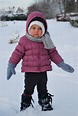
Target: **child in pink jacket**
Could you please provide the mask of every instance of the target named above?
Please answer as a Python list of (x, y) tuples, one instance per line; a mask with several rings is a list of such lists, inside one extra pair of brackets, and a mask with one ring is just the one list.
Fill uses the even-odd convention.
[(27, 19), (26, 26), (26, 34), (20, 38), (18, 44), (12, 54), (9, 60), (7, 71), (7, 78), (8, 80), (11, 78), (12, 74), (16, 74), (15, 69), (16, 66), (20, 61), (22, 58), (22, 64), (21, 71), (25, 73), (25, 87), (24, 91), (21, 96), (21, 105), (20, 109), (21, 111), (24, 110), (31, 105), (32, 95), (34, 91), (35, 86), (37, 86), (38, 98), (38, 102), (40, 106), (41, 106), (43, 111), (49, 110), (53, 110), (52, 105), (52, 95), (48, 93), (47, 86), (47, 71), (51, 71), (52, 69), (51, 61), (55, 63), (58, 67), (62, 68), (62, 69), (71, 73), (75, 71), (74, 70), (70, 65), (66, 64), (62, 58), (59, 54), (51, 39), (49, 34), (47, 31), (47, 24), (45, 16), (40, 12), (36, 11), (31, 13), (30, 13)]

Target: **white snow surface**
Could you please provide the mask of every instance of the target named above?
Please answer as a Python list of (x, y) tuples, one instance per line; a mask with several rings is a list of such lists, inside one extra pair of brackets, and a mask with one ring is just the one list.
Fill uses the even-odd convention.
[(7, 68), (8, 60), (17, 43), (11, 44), (9, 44), (10, 37), (16, 38), (16, 33), (18, 37), (21, 37), (24, 33), (25, 35), (25, 28), (26, 22), (24, 21), (11, 21), (7, 22), (7, 21), (4, 22), (0, 21), (0, 116), (43, 116), (43, 115), (48, 116), (78, 116), (78, 28), (72, 27), (69, 22), (58, 22), (54, 19), (50, 19), (52, 20), (47, 20), (48, 24), (48, 30), (50, 33), (52, 39), (59, 53), (62, 57), (64, 59), (65, 63), (67, 63), (74, 67), (75, 71), (74, 73), (70, 73), (66, 72), (59, 68), (53, 63), (52, 62), (53, 67), (53, 71), (48, 72), (48, 85), (47, 83), (49, 93), (54, 94), (53, 102), (53, 106), (54, 110), (52, 111), (41, 111), (37, 101), (38, 101), (36, 88), (35, 88), (33, 96), (35, 103), (33, 103), (34, 107), (35, 108), (30, 107), (24, 111), (23, 112), (19, 112), (20, 107), (21, 95), (23, 91), (24, 87), (24, 75), (25, 74), (21, 73), (21, 62), (17, 65), (16, 70), (16, 75), (13, 75), (10, 80), (7, 80)]

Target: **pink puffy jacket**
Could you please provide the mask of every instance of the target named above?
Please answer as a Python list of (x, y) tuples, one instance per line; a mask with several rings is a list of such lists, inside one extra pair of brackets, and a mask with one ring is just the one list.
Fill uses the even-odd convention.
[[(48, 71), (52, 70), (51, 60), (52, 61), (57, 65), (61, 62), (63, 61), (63, 60), (59, 54), (58, 53), (56, 49), (57, 48), (48, 49), (50, 50), (45, 49), (43, 43), (41, 42), (34, 42), (30, 40), (25, 36), (25, 35), (21, 37), (18, 44), (15, 49), (10, 58), (9, 61), (10, 62), (17, 65), (20, 61), (22, 58), (22, 64), (21, 71), (24, 72), (41, 72)], [(38, 12), (33, 12), (32, 14), (31, 12), (31, 16), (30, 14), (27, 20), (26, 27), (26, 31), (28, 31), (27, 28), (28, 30), (28, 25), (33, 18), (37, 16), (42, 17), (45, 22), (46, 22), (46, 20), (42, 13)], [(47, 23), (46, 24), (47, 26)]]

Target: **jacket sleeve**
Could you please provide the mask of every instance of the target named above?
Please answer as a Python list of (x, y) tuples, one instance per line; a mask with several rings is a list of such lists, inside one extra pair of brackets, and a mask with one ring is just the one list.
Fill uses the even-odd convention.
[(9, 60), (9, 62), (17, 65), (23, 57), (25, 52), (24, 43), (22, 40), (22, 37), (19, 41), (19, 42), (12, 54)]
[(49, 50), (49, 54), (51, 61), (55, 63), (57, 65), (64, 60), (62, 58), (56, 49), (56, 48), (57, 47), (53, 48)]

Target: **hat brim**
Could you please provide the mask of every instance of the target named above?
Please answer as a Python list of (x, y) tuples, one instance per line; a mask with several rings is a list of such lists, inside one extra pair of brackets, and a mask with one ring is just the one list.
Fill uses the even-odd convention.
[(28, 29), (28, 34), (30, 32), (30, 28), (34, 25), (36, 24), (37, 25), (41, 27), (42, 31), (42, 35), (40, 36), (43, 36), (45, 32), (45, 28), (42, 22), (38, 21), (32, 21), (29, 26)]

